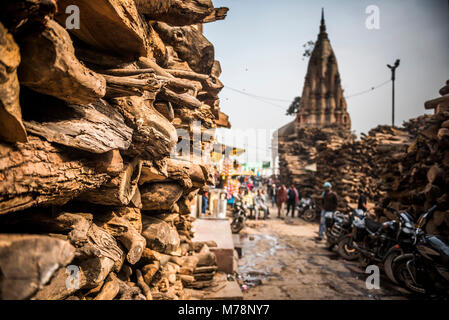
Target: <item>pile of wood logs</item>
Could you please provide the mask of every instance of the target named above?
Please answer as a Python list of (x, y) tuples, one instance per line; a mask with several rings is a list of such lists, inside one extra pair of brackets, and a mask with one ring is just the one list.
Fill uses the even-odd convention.
[[(207, 156), (191, 158), (195, 123), (200, 123), (200, 133), (220, 126), (229, 127), (227, 116), (220, 112), (218, 94), (223, 87), (219, 79), (221, 71), (219, 62), (214, 59), (214, 47), (202, 34), (202, 24), (224, 19), (228, 8), (214, 8), (211, 0), (3, 0), (0, 4), (0, 299), (185, 299), (183, 285), (194, 286), (209, 279), (216, 268), (210, 252), (195, 252), (192, 236), (191, 202), (197, 194), (203, 192), (214, 183), (212, 167), (208, 153), (214, 141), (202, 141), (197, 147)], [(188, 157), (180, 158), (177, 149), (179, 129), (187, 133)], [(193, 268), (191, 273), (185, 273), (186, 268)]]
[[(327, 181), (331, 182), (335, 190), (340, 196), (343, 194), (351, 196), (354, 192), (348, 192), (348, 188), (343, 184), (342, 178), (352, 173), (351, 169), (354, 163), (359, 163), (357, 158), (352, 157), (353, 150), (351, 146), (355, 144), (355, 137), (348, 130), (337, 128), (298, 128), (295, 133), (285, 137), (279, 137), (279, 153), (280, 181), (288, 186), (292, 184), (297, 188), (301, 196), (310, 196), (319, 201), (323, 183)], [(340, 170), (344, 167), (348, 167), (350, 171), (344, 170)], [(340, 201), (341, 207), (344, 203)], [(350, 177), (346, 177), (348, 181)]]
[(411, 142), (407, 149), (397, 154), (393, 160), (385, 167), (385, 171), (390, 173), (389, 182), (386, 186), (383, 204), (399, 209), (406, 209), (417, 218), (433, 205), (437, 205), (438, 209), (427, 227), (429, 233), (446, 235), (449, 240), (449, 80), (440, 91), (441, 97), (425, 102), (425, 109), (434, 110), (434, 114), (430, 116), (422, 116), (406, 124), (406, 128), (418, 136)]
[[(404, 128), (400, 129), (387, 126), (378, 126), (357, 139), (346, 130), (334, 128), (302, 128), (297, 131), (298, 139), (291, 137), (289, 141), (282, 140), (279, 147), (281, 168), (281, 179), (289, 184), (294, 184), (303, 196), (309, 194), (319, 201), (320, 196), (324, 182), (330, 182), (339, 198), (339, 210), (345, 210), (349, 204), (353, 204), (357, 202), (361, 192), (367, 196), (371, 201), (380, 201), (386, 193), (391, 180), (397, 173), (390, 170), (389, 164), (393, 161), (400, 158), (400, 153), (405, 151), (412, 142), (414, 137), (410, 130)], [(286, 150), (291, 153), (286, 154)]]

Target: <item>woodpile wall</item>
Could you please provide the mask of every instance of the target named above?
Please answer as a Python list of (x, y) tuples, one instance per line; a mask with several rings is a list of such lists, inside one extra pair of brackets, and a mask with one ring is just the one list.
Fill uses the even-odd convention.
[(417, 218), (433, 205), (439, 206), (431, 222), (427, 226), (429, 233), (446, 235), (449, 240), (449, 80), (440, 91), (441, 97), (425, 102), (425, 109), (434, 110), (434, 115), (420, 117), (406, 124), (407, 130), (417, 133), (417, 137), (410, 144), (406, 150), (396, 155), (384, 169), (389, 173), (388, 179), (385, 184), (385, 195), (382, 203), (399, 209), (407, 209)]
[[(177, 158), (178, 129), (184, 129), (192, 139), (195, 121), (201, 121), (200, 133), (218, 126), (229, 126), (226, 115), (220, 112), (218, 94), (223, 86), (218, 78), (221, 72), (220, 63), (214, 59), (214, 47), (202, 34), (202, 24), (224, 19), (228, 8), (214, 8), (211, 0), (3, 0), (0, 4), (0, 299), (172, 299), (189, 298), (184, 287), (199, 288), (210, 285), (216, 270), (215, 256), (208, 251), (208, 246), (192, 243), (191, 201), (215, 182), (209, 157)], [(193, 146), (207, 155), (213, 140)], [(79, 9), (79, 28), (68, 28), (77, 21), (73, 5)]]

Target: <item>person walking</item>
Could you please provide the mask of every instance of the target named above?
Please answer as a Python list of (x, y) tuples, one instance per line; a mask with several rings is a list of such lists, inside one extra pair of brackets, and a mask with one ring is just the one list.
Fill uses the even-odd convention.
[(204, 192), (202, 196), (202, 214), (206, 214), (208, 201), (208, 192)]
[(359, 189), (359, 193), (358, 208), (356, 209), (361, 210), (364, 212), (367, 212), (367, 198), (361, 189)]
[(324, 191), (322, 194), (322, 208), (320, 222), (318, 235), (317, 240), (320, 241), (323, 239), (325, 228), (325, 219), (327, 214), (332, 214), (336, 211), (337, 207), (337, 201), (338, 201), (336, 193), (332, 191), (332, 187), (331, 183), (327, 182), (325, 183), (324, 184)]
[(284, 184), (283, 186), (279, 187), (276, 193), (276, 204), (278, 208), (278, 218), (280, 218), (284, 208), (284, 204), (287, 200), (287, 190)]
[(290, 208), (292, 210), (291, 217), (293, 218), (294, 216), (295, 208), (299, 201), (299, 197), (298, 192), (294, 186), (292, 184), (288, 190), (287, 199), (287, 211), (286, 216), (288, 216), (290, 212)]
[(271, 188), (271, 192), (269, 194), (272, 206), (274, 207), (276, 204), (276, 195), (277, 189), (276, 184), (272, 184)]

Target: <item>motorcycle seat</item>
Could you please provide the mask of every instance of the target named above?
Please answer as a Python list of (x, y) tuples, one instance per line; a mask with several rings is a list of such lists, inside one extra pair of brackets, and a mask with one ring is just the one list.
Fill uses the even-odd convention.
[(366, 228), (372, 232), (377, 232), (382, 226), (382, 224), (373, 220), (370, 219), (366, 219), (365, 222)]

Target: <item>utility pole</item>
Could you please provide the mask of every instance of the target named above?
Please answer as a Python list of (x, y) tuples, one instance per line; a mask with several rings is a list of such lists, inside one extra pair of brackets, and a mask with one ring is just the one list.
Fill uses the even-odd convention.
[(398, 59), (394, 62), (396, 63), (392, 66), (388, 64), (387, 67), (391, 70), (392, 74), (391, 81), (392, 79), (392, 125), (394, 128), (395, 124), (395, 78), (396, 68), (398, 68), (400, 64), (400, 60)]

